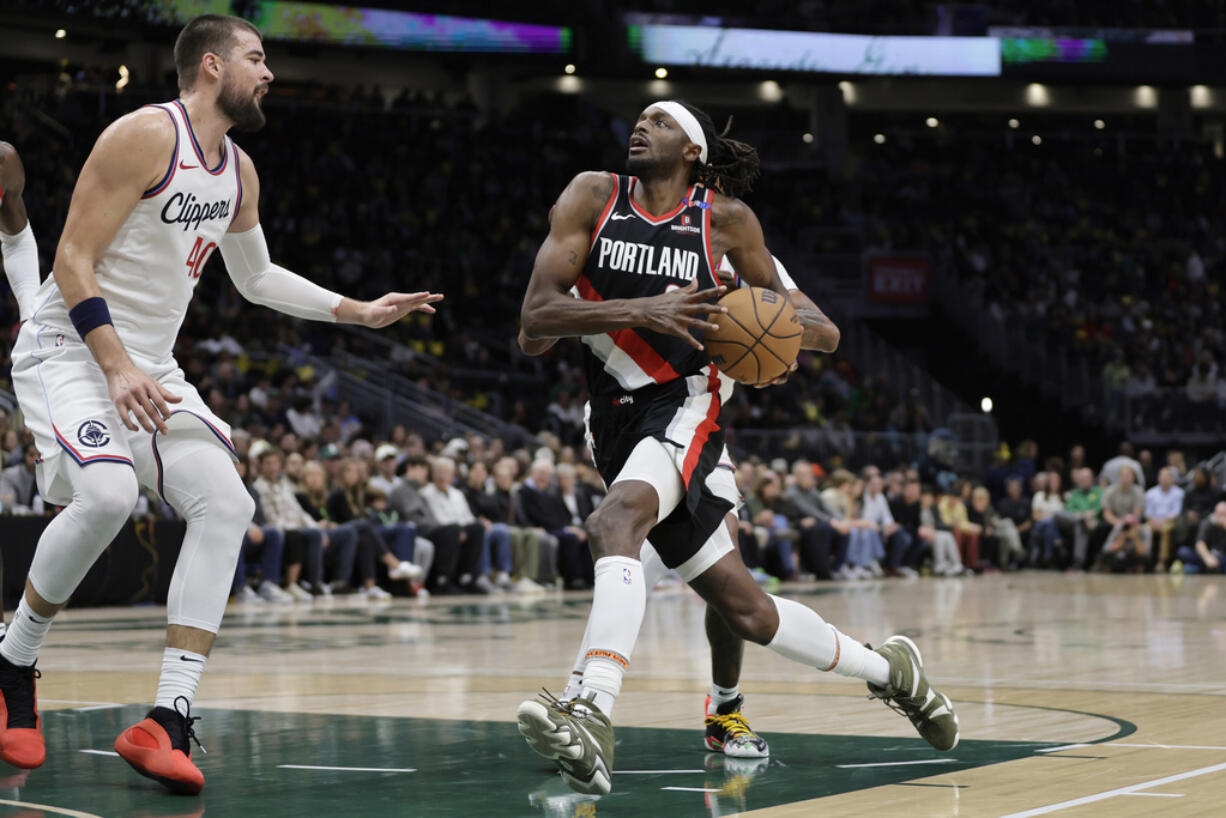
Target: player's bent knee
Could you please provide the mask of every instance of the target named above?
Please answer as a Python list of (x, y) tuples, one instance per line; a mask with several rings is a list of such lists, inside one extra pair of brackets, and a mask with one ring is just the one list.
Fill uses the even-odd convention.
[(611, 495), (605, 498), (597, 509), (588, 517), (585, 526), (588, 533), (593, 557), (597, 559), (606, 556), (629, 556), (637, 558), (644, 538), (646, 525), (643, 521), (653, 522), (649, 514), (645, 514), (639, 504), (622, 497)]
[(82, 511), (89, 519), (98, 523), (122, 525), (131, 513), (139, 497), (139, 486), (134, 470), (126, 465), (110, 463), (99, 463), (83, 469), (74, 483), (74, 502), (80, 502)]
[(778, 623), (773, 617), (773, 604), (764, 593), (761, 600), (740, 600), (726, 607), (721, 607), (718, 611), (734, 634), (745, 640), (764, 645), (770, 643)]

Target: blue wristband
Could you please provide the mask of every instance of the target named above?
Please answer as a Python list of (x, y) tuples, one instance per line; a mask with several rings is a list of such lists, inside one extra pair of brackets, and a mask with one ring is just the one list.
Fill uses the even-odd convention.
[(70, 310), (69, 315), (72, 322), (82, 340), (90, 331), (104, 324), (113, 324), (105, 298), (99, 297), (91, 297), (80, 302)]

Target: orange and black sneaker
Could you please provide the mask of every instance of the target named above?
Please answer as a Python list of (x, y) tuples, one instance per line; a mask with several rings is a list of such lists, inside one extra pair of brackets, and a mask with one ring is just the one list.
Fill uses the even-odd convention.
[(19, 666), (0, 656), (0, 759), (16, 767), (30, 769), (41, 766), (45, 760), (45, 743), (41, 728), (41, 720), (37, 708), (35, 681), (42, 674), (32, 665), (27, 667)]
[(745, 698), (741, 695), (720, 705), (712, 712), (710, 695), (708, 695), (704, 709), (706, 730), (705, 743), (708, 750), (739, 758), (763, 758), (769, 756), (769, 747), (766, 741), (750, 728), (741, 711)]
[[(192, 727), (198, 718), (190, 716), (190, 705), (185, 697), (175, 698), (175, 709), (154, 707), (142, 721), (124, 731), (114, 742), (114, 750), (139, 773), (162, 784), (174, 793), (197, 795), (204, 787), (205, 777), (192, 761), (189, 740), (194, 742), (205, 752)], [(184, 713), (178, 712), (179, 702), (183, 701)]]

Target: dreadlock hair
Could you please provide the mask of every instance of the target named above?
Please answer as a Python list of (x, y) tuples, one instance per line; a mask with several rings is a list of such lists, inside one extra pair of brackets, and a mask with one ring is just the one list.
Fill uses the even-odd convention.
[(678, 101), (696, 118), (703, 130), (708, 146), (708, 162), (694, 162), (691, 181), (708, 186), (730, 197), (738, 198), (751, 190), (754, 182), (760, 175), (760, 158), (755, 148), (745, 143), (726, 137), (732, 125), (732, 117), (728, 119), (723, 130), (718, 133), (710, 116), (699, 108), (683, 101)]

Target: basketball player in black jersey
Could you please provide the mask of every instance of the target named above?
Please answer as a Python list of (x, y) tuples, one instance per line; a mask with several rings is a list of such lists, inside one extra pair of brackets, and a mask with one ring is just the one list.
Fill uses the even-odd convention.
[[(726, 289), (716, 284), (715, 270), (725, 254), (744, 281), (785, 294), (754, 212), (737, 198), (757, 173), (756, 151), (718, 135), (706, 114), (682, 103), (662, 100), (641, 112), (629, 141), (628, 176), (589, 172), (576, 176), (550, 212), (550, 232), (539, 251), (522, 307), (522, 338), (528, 352), (562, 337), (580, 337), (586, 346), (586, 371), (591, 402), (590, 443), (609, 494), (587, 521), (595, 568), (594, 599), (588, 622), (586, 665), (579, 697), (565, 703), (552, 698), (524, 701), (517, 712), (519, 729), (535, 752), (556, 761), (567, 783), (579, 792), (604, 794), (610, 790), (614, 740), (610, 718), (643, 616), (647, 592), (639, 552), (649, 535), (664, 564), (674, 569), (718, 612), (734, 633), (808, 666), (866, 680), (872, 694), (906, 715), (931, 745), (947, 751), (957, 744), (958, 724), (950, 701), (927, 684), (918, 648), (905, 636), (892, 636), (875, 652), (844, 635), (803, 604), (765, 594), (744, 566), (723, 519), (734, 503), (712, 478), (725, 438), (719, 419), (725, 382), (703, 351), (700, 333), (713, 328), (706, 316), (720, 308), (710, 302)], [(806, 345), (815, 347), (813, 326), (806, 326)]]

